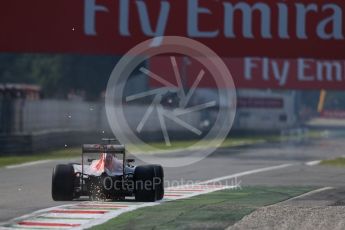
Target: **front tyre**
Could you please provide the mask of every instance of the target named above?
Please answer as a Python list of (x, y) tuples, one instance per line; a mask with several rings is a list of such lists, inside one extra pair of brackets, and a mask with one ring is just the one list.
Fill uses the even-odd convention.
[(74, 182), (75, 178), (74, 169), (72, 165), (65, 165), (59, 164), (53, 169), (52, 178), (52, 197), (54, 201), (69, 201), (73, 200), (74, 196)]

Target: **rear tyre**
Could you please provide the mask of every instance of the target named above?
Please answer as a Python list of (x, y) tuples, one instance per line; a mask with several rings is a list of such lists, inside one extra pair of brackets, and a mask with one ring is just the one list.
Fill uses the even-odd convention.
[(71, 201), (74, 197), (74, 179), (75, 181), (74, 169), (72, 165), (64, 165), (60, 164), (55, 167), (52, 174), (52, 197), (54, 201)]
[(153, 166), (155, 170), (155, 176), (156, 176), (154, 180), (155, 183), (154, 184), (156, 191), (156, 200), (162, 200), (164, 196), (164, 171), (162, 166), (160, 165), (153, 165)]
[(134, 172), (135, 190), (135, 197), (136, 201), (145, 202), (152, 202), (156, 201), (156, 190), (153, 185), (155, 176), (155, 167), (151, 165), (144, 165), (142, 166), (138, 166), (136, 167)]

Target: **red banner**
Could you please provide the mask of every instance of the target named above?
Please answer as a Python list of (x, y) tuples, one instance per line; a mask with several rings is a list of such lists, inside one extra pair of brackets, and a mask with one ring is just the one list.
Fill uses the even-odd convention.
[(339, 119), (345, 119), (345, 111), (343, 110), (326, 110), (321, 112), (320, 117), (324, 118)]
[(237, 108), (261, 108), (276, 109), (280, 109), (284, 107), (284, 102), (282, 98), (263, 98), (251, 97), (253, 98), (247, 97), (240, 97), (238, 98), (237, 99)]
[(202, 0), (71, 0), (48, 1), (44, 0), (3, 0), (0, 6), (0, 50), (8, 52), (51, 52), (97, 54), (122, 54), (140, 42), (149, 38), (164, 35), (172, 35), (185, 36), (198, 40), (216, 51), (219, 55), (229, 57), (259, 56), (281, 58), (300, 58), (345, 59), (345, 41), (344, 18), (345, 0), (337, 0), (324, 1), (316, 0), (298, 0), (280, 1), (274, 0), (258, 1), (222, 0), (216, 1)]

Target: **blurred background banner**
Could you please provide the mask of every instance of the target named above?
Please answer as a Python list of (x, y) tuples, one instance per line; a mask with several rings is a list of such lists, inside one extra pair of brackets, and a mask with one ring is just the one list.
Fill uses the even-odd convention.
[[(215, 51), (229, 68), (236, 86), (237, 100), (237, 110), (232, 132), (241, 134), (286, 133), (290, 130), (322, 126), (345, 127), (345, 43), (344, 0), (291, 0), (287, 1), (269, 0), (264, 1), (250, 0), (63, 0), (56, 1), (37, 0), (9, 0), (0, 2), (0, 154), (33, 153), (39, 151), (90, 142), (112, 135), (104, 111), (105, 91), (110, 74), (116, 64), (125, 53), (140, 42), (155, 37), (150, 46), (158, 47), (165, 43), (163, 36), (185, 36), (199, 41)], [(161, 87), (160, 83), (140, 72), (138, 67), (129, 77), (125, 90), (125, 97)], [(195, 81), (201, 68), (199, 63), (187, 57), (177, 55), (176, 60), (183, 82), (184, 90), (188, 91)], [(168, 54), (150, 58), (140, 65), (163, 77), (172, 84), (176, 84)], [(192, 98), (192, 106), (207, 102), (217, 96), (214, 79), (210, 77), (212, 73), (206, 72)], [(146, 108), (151, 102), (149, 97), (133, 104), (126, 104), (131, 127), (136, 127)], [(217, 112), (209, 108), (205, 113), (188, 116), (186, 120), (207, 131), (213, 123)], [(152, 120), (143, 130), (141, 137), (150, 141), (162, 141), (162, 134), (156, 117), (152, 115)], [(168, 124), (172, 139), (182, 139), (195, 138), (173, 122)], [(161, 103), (173, 108), (179, 102), (176, 93), (171, 92), (165, 95)]]
[[(302, 0), (284, 1), (269, 0), (265, 1), (244, 1), (222, 0), (218, 1), (198, 0), (155, 0), (151, 1), (133, 0), (61, 0), (57, 1), (35, 0), (8, 0), (0, 2), (0, 50), (11, 52), (50, 52), (96, 54), (112, 54), (121, 55), (140, 42), (152, 37), (168, 35), (184, 36), (196, 39), (213, 49), (221, 56), (230, 57), (261, 56), (280, 58), (307, 58), (344, 59), (345, 55), (344, 28), (344, 14), (345, 2), (341, 0), (319, 1)], [(157, 40), (154, 45), (164, 41)]]

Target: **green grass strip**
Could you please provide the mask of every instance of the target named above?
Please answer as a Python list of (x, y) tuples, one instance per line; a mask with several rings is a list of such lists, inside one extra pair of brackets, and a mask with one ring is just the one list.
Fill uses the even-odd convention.
[(141, 208), (137, 210), (123, 214), (101, 225), (92, 228), (92, 230), (111, 230), (115, 229), (119, 230), (132, 229), (157, 229), (161, 230), (168, 229), (224, 229), (238, 221), (258, 208), (276, 203), (303, 194), (316, 188), (310, 187), (244, 187), (246, 188), (235, 190), (225, 190), (214, 192), (209, 194), (201, 195), (190, 198), (167, 202), (157, 206)]
[(81, 149), (79, 148), (64, 148), (66, 149), (62, 149), (53, 151), (43, 152), (31, 155), (10, 156), (1, 156), (0, 159), (0, 167), (2, 167), (15, 164), (19, 164), (36, 161), (54, 159), (68, 159), (76, 157), (81, 157)]
[(338, 158), (327, 160), (325, 160), (321, 161), (320, 165), (336, 166), (337, 167), (345, 167), (345, 159), (344, 157), (340, 157)]

